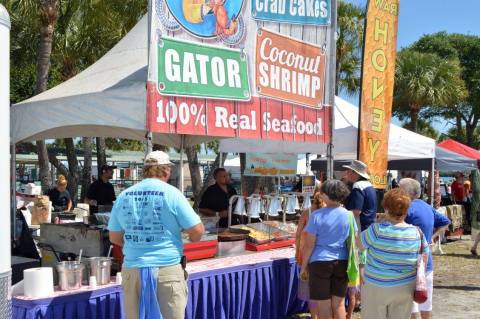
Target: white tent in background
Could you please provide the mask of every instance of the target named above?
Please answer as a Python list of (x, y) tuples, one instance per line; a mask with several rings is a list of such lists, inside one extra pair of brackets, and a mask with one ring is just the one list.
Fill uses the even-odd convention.
[[(85, 70), (67, 81), (43, 93), (15, 105), (11, 109), (11, 136), (14, 143), (26, 140), (33, 140), (83, 136), (98, 137), (116, 137), (143, 140), (146, 135), (146, 94), (148, 43), (148, 19), (145, 15), (130, 32), (104, 56)], [(181, 136), (172, 134), (154, 134), (153, 139), (155, 143), (171, 146), (180, 147), (181, 143)], [(185, 135), (184, 146), (195, 145), (212, 138), (204, 136), (200, 137)]]
[[(334, 155), (335, 159), (354, 159), (357, 155), (357, 144), (358, 122), (359, 108), (336, 96), (335, 102), (334, 115), (334, 128), (333, 133)], [(388, 154), (389, 160), (431, 158), (435, 158), (435, 141), (432, 139), (399, 127), (390, 123), (389, 147)], [(220, 149), (224, 152), (260, 152), (273, 153), (278, 152), (297, 153), (326, 154), (326, 145), (318, 143), (289, 142), (265, 140), (260, 141), (245, 139), (225, 139), (220, 141)]]

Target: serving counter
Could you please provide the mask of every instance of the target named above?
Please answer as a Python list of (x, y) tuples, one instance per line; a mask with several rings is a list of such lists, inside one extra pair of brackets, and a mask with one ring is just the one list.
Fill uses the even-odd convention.
[[(298, 280), (298, 268), (294, 259), (295, 248), (290, 247), (255, 253), (250, 252), (237, 256), (209, 259), (192, 262), (187, 265), (189, 294), (185, 318), (194, 319), (241, 318), (286, 318), (290, 315), (306, 309), (306, 304), (297, 298)], [(120, 286), (112, 284), (91, 290), (86, 287), (78, 291), (66, 293), (57, 291), (51, 298), (35, 299), (29, 299), (19, 296), (13, 297), (13, 319), (20, 319), (57, 319), (94, 318), (99, 319), (124, 318), (124, 313), (122, 308), (123, 294)]]

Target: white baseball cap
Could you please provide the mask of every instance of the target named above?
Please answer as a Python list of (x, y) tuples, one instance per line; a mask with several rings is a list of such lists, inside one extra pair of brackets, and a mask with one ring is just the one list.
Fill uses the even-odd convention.
[(145, 158), (144, 164), (145, 166), (162, 165), (174, 165), (172, 164), (174, 163), (170, 162), (169, 155), (166, 153), (162, 151), (153, 151), (148, 154)]

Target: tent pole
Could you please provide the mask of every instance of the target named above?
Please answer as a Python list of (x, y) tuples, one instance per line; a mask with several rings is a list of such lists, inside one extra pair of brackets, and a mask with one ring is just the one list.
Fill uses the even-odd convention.
[(180, 183), (179, 187), (181, 192), (184, 193), (184, 167), (183, 169), (184, 163), (184, 151), (185, 135), (181, 135), (180, 157)]
[(219, 158), (219, 168), (223, 168), (224, 167), (223, 160), (223, 153), (220, 149)]
[(431, 206), (434, 206), (435, 200), (435, 158), (432, 158), (431, 168), (430, 175), (430, 202)]
[(327, 95), (325, 99), (327, 103), (331, 108), (329, 116), (329, 134), (330, 140), (327, 146), (327, 179), (333, 179), (334, 166), (333, 147), (333, 132), (334, 120), (335, 98), (336, 70), (336, 40), (337, 18), (337, 0), (331, 0), (331, 24), (329, 28), (329, 38), (326, 42), (329, 44), (328, 61), (329, 61), (326, 85), (325, 91)]
[(153, 151), (153, 148), (152, 137), (153, 136), (152, 132), (148, 131), (146, 137), (146, 154), (147, 154)]
[[(152, 16), (151, 7), (152, 9), (152, 0), (148, 0), (148, 41), (147, 60), (148, 65), (150, 65), (150, 56), (151, 38)], [(149, 128), (146, 135), (146, 154), (147, 154), (153, 151), (153, 142), (152, 144), (153, 135)], [(149, 127), (151, 123), (148, 123), (149, 117), (147, 113), (147, 127)], [(146, 82), (146, 88), (147, 86), (148, 82), (147, 84)]]
[[(9, 97), (10, 87), (10, 18), (8, 13), (4, 6), (0, 3), (0, 110), (1, 114), (0, 121), (0, 180), (0, 219), (2, 223), (2, 228), (0, 232), (0, 310), (0, 318), (11, 318), (11, 308), (11, 241), (10, 228), (11, 224), (10, 215), (10, 208), (13, 212), (15, 207), (10, 207), (11, 200), (15, 200), (15, 193), (10, 193), (14, 185), (10, 185), (12, 177), (10, 176), (12, 169), (11, 164), (15, 159), (14, 154), (9, 154), (12, 147), (10, 143), (10, 101)], [(15, 172), (15, 166), (13, 166), (13, 172)]]

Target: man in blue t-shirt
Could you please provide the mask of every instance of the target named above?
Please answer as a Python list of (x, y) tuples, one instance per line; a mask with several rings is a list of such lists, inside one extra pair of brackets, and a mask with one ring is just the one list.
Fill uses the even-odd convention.
[[(412, 225), (419, 227), (423, 233), (428, 243), (432, 244), (434, 238), (438, 237), (448, 226), (450, 224), (450, 220), (446, 217), (438, 212), (432, 207), (423, 201), (419, 199), (421, 194), (421, 186), (418, 181), (410, 178), (402, 178), (399, 183), (399, 187), (405, 191), (409, 195), (412, 200), (405, 222)], [(421, 313), (421, 319), (431, 319), (433, 286), (433, 267), (432, 250), (430, 249), (428, 260), (426, 273), (428, 293), (428, 300), (422, 304), (418, 304), (414, 303), (412, 311), (412, 317), (417, 318), (417, 313)]]
[(360, 227), (361, 231), (367, 230), (369, 226), (375, 222), (377, 210), (377, 199), (376, 192), (369, 180), (370, 178), (367, 172), (367, 165), (360, 161), (355, 160), (349, 165), (345, 165), (346, 170), (342, 180), (353, 185), (351, 192), (345, 203), (346, 209), (352, 211), (357, 220), (357, 223), (360, 222)]
[[(110, 241), (123, 247), (124, 260), (122, 272), (126, 318), (138, 318), (140, 312), (149, 318), (155, 318), (159, 311), (164, 319), (183, 319), (187, 300), (187, 286), (183, 260), (183, 245), (182, 232), (186, 233), (191, 241), (199, 241), (204, 233), (204, 228), (199, 217), (181, 192), (166, 182), (170, 179), (171, 163), (167, 154), (160, 151), (155, 151), (146, 155), (143, 172), (144, 180), (122, 192), (114, 204), (108, 226)], [(156, 294), (156, 298), (149, 298), (148, 293)]]

